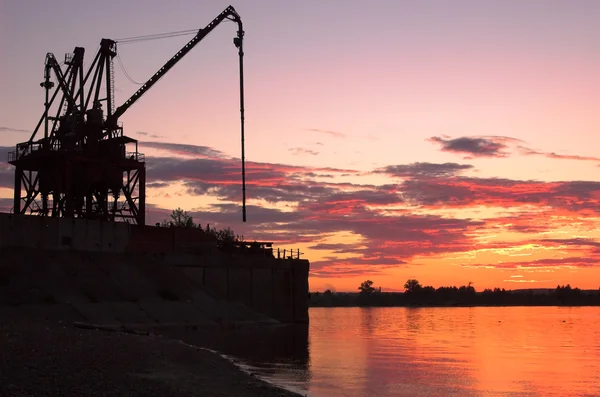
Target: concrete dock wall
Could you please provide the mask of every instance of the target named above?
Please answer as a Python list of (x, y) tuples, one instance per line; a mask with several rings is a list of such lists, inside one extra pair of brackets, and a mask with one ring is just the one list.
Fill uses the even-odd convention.
[(66, 219), (7, 214), (0, 213), (0, 247), (12, 247), (35, 248), (55, 250), (69, 250), (95, 252), (125, 252), (127, 246), (130, 242), (131, 230), (132, 226), (125, 223), (120, 223), (81, 219)]
[[(34, 305), (45, 302), (79, 304), (78, 314), (84, 311), (91, 317), (93, 312), (87, 305), (105, 305), (101, 311), (108, 318), (155, 319), (192, 321), (194, 316), (212, 321), (223, 316), (237, 319), (253, 317), (243, 310), (259, 313), (282, 322), (308, 322), (308, 283), (309, 261), (297, 259), (277, 259), (265, 256), (220, 251), (213, 240), (199, 229), (162, 228), (92, 220), (48, 218), (7, 214), (0, 214), (0, 299), (6, 303)], [(160, 302), (170, 307), (157, 308)]]

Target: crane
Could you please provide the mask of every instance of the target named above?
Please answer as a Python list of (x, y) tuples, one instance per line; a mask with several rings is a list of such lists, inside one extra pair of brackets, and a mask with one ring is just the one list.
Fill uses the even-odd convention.
[[(233, 41), (238, 50), (239, 61), (242, 177), (242, 220), (246, 223), (245, 135), (244, 127), (243, 28), (240, 16), (232, 6), (229, 6), (205, 27), (201, 29), (127, 100), (115, 109), (113, 59), (117, 54), (117, 41), (104, 38), (88, 70), (84, 73), (83, 63), (85, 48), (75, 47), (73, 53), (65, 56), (65, 71), (52, 53), (47, 53), (44, 69), (44, 80), (40, 85), (45, 91), (44, 111), (29, 140), (16, 145), (16, 150), (9, 153), (9, 163), (15, 166), (14, 197), (13, 213), (58, 217), (117, 220), (145, 225), (145, 187), (146, 181), (145, 156), (138, 151), (138, 141), (123, 134), (119, 119), (133, 105), (203, 39), (223, 21), (230, 20), (237, 24), (237, 35)], [(58, 83), (57, 88), (52, 80), (52, 74)], [(37, 137), (43, 127), (43, 137)], [(134, 150), (127, 151), (134, 144)]]

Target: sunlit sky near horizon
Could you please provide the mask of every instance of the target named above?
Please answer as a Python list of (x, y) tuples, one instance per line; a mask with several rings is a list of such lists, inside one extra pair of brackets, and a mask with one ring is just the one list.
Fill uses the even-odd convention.
[[(228, 227), (252, 240), (272, 241), (282, 248), (299, 248), (311, 262), (310, 290), (354, 290), (368, 277), (384, 290), (400, 290), (408, 277), (432, 286), (473, 284), (477, 288), (545, 288), (567, 283), (583, 288), (600, 288), (600, 50), (600, 1), (265, 1), (232, 2), (244, 22), (248, 223), (241, 223), (241, 190), (237, 51), (232, 42), (237, 26), (223, 22), (121, 118), (126, 134), (140, 140), (140, 150), (146, 154), (148, 179), (148, 223), (160, 222), (177, 206), (187, 209), (198, 223)], [(0, 10), (0, 156), (28, 139), (43, 111), (42, 71), (46, 52), (53, 52), (59, 60), (76, 46), (85, 47), (88, 66), (104, 37), (113, 39), (204, 27), (230, 3), (222, 1), (57, 1), (53, 2), (2, 0)], [(143, 83), (192, 37), (187, 36), (118, 46), (119, 58), (132, 79)], [(4, 211), (10, 210), (13, 184), (12, 165), (0, 165), (0, 202)], [(115, 61), (116, 100), (119, 105), (137, 90)]]

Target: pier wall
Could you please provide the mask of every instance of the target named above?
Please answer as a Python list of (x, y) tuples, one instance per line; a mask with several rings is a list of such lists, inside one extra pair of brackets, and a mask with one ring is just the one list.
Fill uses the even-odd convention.
[(53, 218), (7, 214), (0, 214), (0, 303), (15, 305), (33, 305), (45, 302), (68, 305), (73, 310), (73, 302), (78, 302), (78, 314), (94, 317), (90, 311), (103, 312), (107, 319), (135, 322), (148, 320), (191, 323), (196, 320), (224, 321), (228, 318), (251, 319), (268, 317), (284, 323), (300, 323), (308, 321), (308, 283), (309, 261), (297, 259), (278, 259), (265, 255), (221, 251), (213, 240), (199, 229), (163, 228), (93, 220)]

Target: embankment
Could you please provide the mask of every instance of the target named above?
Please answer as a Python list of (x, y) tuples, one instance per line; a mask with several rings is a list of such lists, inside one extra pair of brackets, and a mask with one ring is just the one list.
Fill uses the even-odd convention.
[(192, 326), (245, 323), (304, 323), (308, 321), (308, 261), (297, 259), (276, 259), (262, 251), (258, 253), (222, 252), (201, 230), (161, 228), (90, 220), (47, 218), (6, 214), (0, 214), (0, 317), (14, 321), (49, 320), (80, 322), (111, 326), (145, 327)]

